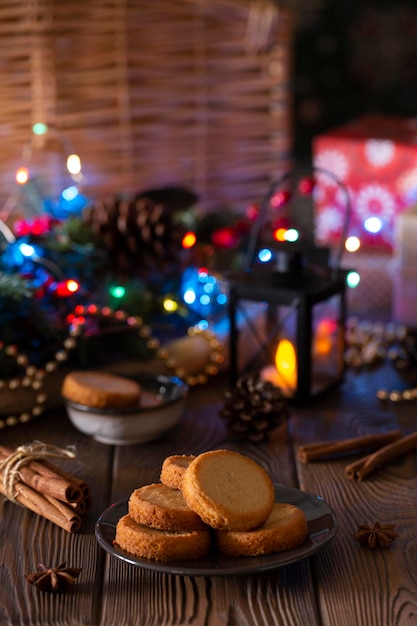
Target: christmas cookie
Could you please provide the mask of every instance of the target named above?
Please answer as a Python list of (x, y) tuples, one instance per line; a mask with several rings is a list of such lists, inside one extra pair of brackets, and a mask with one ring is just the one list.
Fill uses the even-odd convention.
[(103, 372), (87, 371), (75, 371), (68, 374), (65, 378), (62, 385), (61, 392), (62, 396), (67, 399), (77, 403), (93, 407), (105, 408), (126, 408), (139, 406), (141, 395), (141, 387), (137, 382), (127, 378)]
[(196, 457), (189, 465), (184, 474), (181, 486), (181, 490), (189, 507), (197, 513), (207, 524), (216, 529), (246, 531), (255, 529), (263, 525), (271, 513), (275, 500), (274, 487), (271, 479), (265, 470), (253, 460), (236, 452), (225, 450), (216, 450), (203, 453)]
[(205, 556), (209, 553), (211, 536), (209, 530), (200, 530), (177, 532), (158, 530), (135, 522), (129, 515), (124, 515), (117, 523), (116, 528), (115, 543), (123, 550), (138, 557), (160, 561), (171, 561), (194, 560)]
[(188, 531), (207, 529), (206, 525), (196, 513), (188, 507), (180, 491), (166, 486), (162, 484), (150, 484), (135, 490), (131, 495), (129, 499), (129, 514), (137, 523), (161, 530), (166, 530), (175, 532)]
[(217, 531), (217, 547), (222, 552), (234, 556), (259, 556), (290, 549), (300, 545), (308, 535), (307, 522), (303, 510), (293, 505), (285, 503), (275, 503), (271, 513), (264, 525), (258, 529), (249, 532), (239, 531)]
[(160, 481), (167, 486), (176, 489), (180, 489), (184, 473), (191, 462), (195, 457), (194, 455), (171, 455), (173, 456), (166, 457), (163, 462), (160, 475)]

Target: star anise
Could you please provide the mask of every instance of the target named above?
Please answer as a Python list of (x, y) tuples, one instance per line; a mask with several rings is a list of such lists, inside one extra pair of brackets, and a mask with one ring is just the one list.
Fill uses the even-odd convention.
[(380, 522), (376, 521), (373, 526), (362, 524), (358, 526), (358, 530), (353, 536), (361, 545), (372, 549), (379, 547), (384, 548), (388, 547), (399, 534), (395, 531), (395, 524), (381, 524)]
[(79, 575), (82, 568), (66, 567), (66, 563), (63, 563), (54, 568), (49, 568), (40, 563), (37, 565), (38, 571), (34, 573), (25, 574), (25, 579), (42, 591), (49, 592), (58, 592), (67, 589), (72, 586)]

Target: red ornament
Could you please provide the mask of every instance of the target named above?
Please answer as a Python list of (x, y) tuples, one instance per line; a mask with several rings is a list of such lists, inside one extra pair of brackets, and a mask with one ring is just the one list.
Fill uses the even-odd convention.
[(235, 230), (229, 227), (225, 227), (214, 231), (211, 238), (213, 244), (217, 247), (226, 249), (231, 248), (237, 244), (239, 240), (239, 238)]
[(313, 191), (316, 184), (315, 178), (311, 177), (305, 177), (299, 181), (299, 185), (298, 186), (300, 194), (305, 195), (311, 195)]
[(276, 209), (280, 208), (286, 205), (287, 205), (291, 198), (291, 193), (287, 190), (280, 190), (282, 191), (278, 191), (271, 197), (270, 202), (271, 206)]

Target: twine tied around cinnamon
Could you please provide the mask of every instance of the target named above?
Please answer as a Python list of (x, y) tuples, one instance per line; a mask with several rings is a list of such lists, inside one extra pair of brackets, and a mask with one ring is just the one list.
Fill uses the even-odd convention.
[(4, 473), (2, 479), (5, 496), (13, 502), (16, 502), (17, 493), (15, 489), (15, 485), (21, 478), (19, 472), (20, 468), (35, 460), (44, 460), (53, 458), (62, 459), (74, 459), (76, 455), (74, 446), (69, 446), (65, 449), (51, 444), (46, 444), (39, 441), (35, 441), (30, 444), (21, 445), (11, 454), (7, 458), (0, 460), (0, 472)]

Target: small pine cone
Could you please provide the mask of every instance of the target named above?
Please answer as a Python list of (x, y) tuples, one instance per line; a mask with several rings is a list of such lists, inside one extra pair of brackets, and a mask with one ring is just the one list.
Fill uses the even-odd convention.
[(187, 205), (180, 207), (181, 202), (192, 201), (196, 196), (179, 188), (175, 188), (139, 194), (127, 199), (111, 198), (101, 202), (97, 202), (85, 210), (84, 217), (95, 235), (109, 253), (115, 266), (125, 274), (137, 273), (147, 276), (157, 274), (173, 274), (177, 272), (181, 257), (183, 236), (186, 230), (185, 225), (179, 217), (180, 212), (186, 212)]
[(225, 403), (220, 412), (221, 417), (225, 420), (230, 433), (244, 439), (255, 442), (266, 440), (271, 432), (286, 422), (289, 416), (288, 401), (280, 388), (275, 386), (269, 381), (264, 381), (258, 372), (240, 377), (237, 381), (236, 385), (225, 393)]

